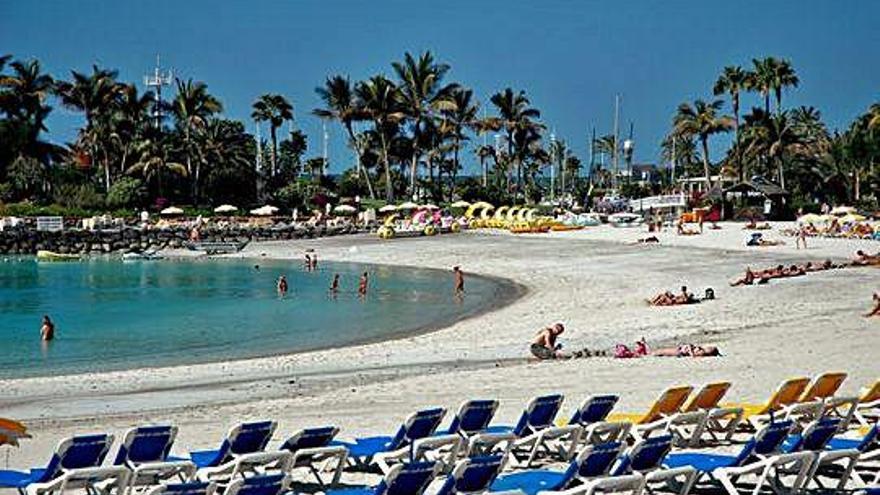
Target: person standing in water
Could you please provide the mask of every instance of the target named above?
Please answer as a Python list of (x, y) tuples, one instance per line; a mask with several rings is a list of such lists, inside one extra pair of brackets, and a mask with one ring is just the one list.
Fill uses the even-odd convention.
[(360, 297), (365, 297), (367, 293), (368, 285), (368, 272), (363, 272), (359, 282), (358, 293)]
[(287, 293), (288, 289), (288, 283), (285, 276), (281, 275), (278, 280), (277, 283), (277, 290), (279, 294), (283, 296)]
[(334, 276), (331, 283), (330, 289), (329, 289), (331, 294), (335, 296), (338, 292), (339, 286), (339, 278), (340, 278), (339, 274), (334, 274)]
[(463, 295), (464, 291), (464, 282), (463, 273), (460, 268), (460, 266), (453, 266), (454, 280), (454, 291), (455, 295), (459, 296)]
[(312, 255), (311, 266), (311, 270), (317, 270), (318, 264), (318, 256), (316, 252), (315, 251)]
[(311, 271), (312, 265), (312, 261), (311, 256), (308, 252), (305, 256), (304, 268), (308, 271)]
[(55, 326), (48, 315), (44, 315), (42, 319), (42, 325), (40, 330), (41, 340), (44, 342), (48, 342), (54, 339), (55, 330)]

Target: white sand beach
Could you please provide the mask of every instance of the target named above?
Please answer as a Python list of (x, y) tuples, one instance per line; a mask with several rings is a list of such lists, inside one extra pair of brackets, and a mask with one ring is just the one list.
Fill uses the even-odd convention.
[[(169, 421), (181, 427), (176, 451), (215, 446), (232, 423), (259, 417), (279, 420), (278, 441), (298, 428), (332, 423), (341, 427), (344, 436), (391, 433), (404, 416), (420, 406), (439, 405), (452, 409), (468, 397), (500, 398), (499, 420), (513, 421), (529, 397), (558, 391), (566, 395), (565, 414), (589, 393), (614, 392), (623, 396), (618, 410), (635, 412), (648, 405), (665, 386), (682, 383), (698, 385), (714, 380), (732, 380), (731, 401), (761, 401), (785, 377), (837, 370), (850, 373), (841, 392), (851, 394), (880, 377), (880, 320), (861, 317), (870, 308), (872, 291), (880, 290), (880, 268), (847, 268), (770, 282), (766, 285), (731, 288), (727, 283), (746, 268), (827, 259), (844, 262), (857, 248), (877, 252), (880, 242), (809, 238), (808, 250), (796, 250), (793, 238), (780, 247), (746, 248), (741, 224), (723, 223), (720, 230), (706, 230), (703, 235), (679, 237), (672, 230), (658, 234), (659, 245), (631, 245), (632, 241), (647, 235), (644, 229), (616, 229), (606, 226), (573, 232), (517, 236), (500, 232), (471, 232), (427, 238), (380, 241), (369, 235), (249, 245), (241, 257), (300, 258), (307, 247), (316, 249), (322, 260), (370, 262), (449, 269), (460, 264), (465, 273), (505, 278), (522, 285), (526, 293), (511, 304), (433, 332), (390, 341), (310, 353), (180, 367), (132, 370), (100, 374), (0, 381), (0, 416), (23, 419), (35, 437), (10, 453), (9, 467), (24, 468), (44, 462), (58, 440), (69, 434), (108, 430), (119, 435), (131, 425)], [(567, 349), (608, 348), (619, 342), (630, 344), (644, 336), (650, 344), (697, 343), (719, 345), (724, 357), (706, 358), (579, 359), (554, 362), (527, 361), (527, 344), (537, 330), (556, 321), (566, 323), (563, 343)], [(682, 307), (651, 307), (644, 301), (661, 290), (677, 290), (681, 284), (700, 295), (707, 286), (715, 289), (717, 300)], [(777, 229), (764, 236), (781, 239)]]

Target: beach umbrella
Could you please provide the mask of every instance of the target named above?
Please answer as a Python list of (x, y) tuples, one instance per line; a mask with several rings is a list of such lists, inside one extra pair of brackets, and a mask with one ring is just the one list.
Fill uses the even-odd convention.
[(430, 214), (428, 210), (424, 209), (417, 212), (413, 215), (412, 220), (415, 223), (421, 223), (425, 222), (426, 217)]
[(265, 205), (261, 207), (250, 211), (251, 215), (262, 216), (270, 216), (277, 212), (279, 208), (269, 205)]
[(428, 203), (430, 204), (421, 205), (420, 208), (430, 210), (436, 210), (440, 208), (436, 205), (432, 204)]
[(457, 208), (467, 208), (471, 206), (471, 203), (468, 202), (463, 200), (459, 200), (451, 204), (450, 207)]
[(342, 204), (335, 207), (333, 210), (336, 213), (343, 213), (348, 214), (356, 212), (358, 210), (354, 207), (349, 205)]
[(865, 221), (867, 217), (854, 213), (850, 213), (838, 219), (840, 222), (845, 224), (848, 223), (856, 223)]
[(416, 209), (420, 206), (419, 205), (413, 202), (406, 202), (399, 205), (398, 206), (399, 209), (405, 209), (403, 210), (412, 209)]
[(388, 213), (397, 211), (398, 207), (394, 205), (390, 204), (383, 206), (377, 210), (381, 213)]
[(223, 205), (217, 207), (212, 210), (216, 213), (232, 213), (238, 211), (238, 208), (232, 205), (227, 204), (223, 204)]
[(180, 215), (184, 213), (184, 210), (180, 208), (171, 206), (173, 207), (168, 207), (160, 211), (161, 216), (162, 215)]
[(0, 418), (0, 446), (7, 445), (18, 446), (18, 440), (31, 437), (31, 435), (27, 433), (27, 428), (22, 423), (10, 419)]
[(798, 223), (805, 224), (818, 223), (822, 223), (826, 221), (826, 217), (817, 214), (812, 213), (806, 214), (797, 219)]
[(837, 206), (830, 211), (830, 215), (846, 215), (850, 213), (853, 213), (857, 210), (853, 207), (847, 206)]

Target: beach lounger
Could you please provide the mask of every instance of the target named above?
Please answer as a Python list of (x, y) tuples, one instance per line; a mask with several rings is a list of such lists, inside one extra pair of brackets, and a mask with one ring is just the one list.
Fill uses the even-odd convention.
[[(681, 412), (686, 415), (702, 412), (706, 414), (702, 424), (688, 423), (687, 419), (691, 418), (698, 420), (700, 416), (683, 416), (675, 425), (676, 432), (683, 438), (690, 438), (690, 445), (694, 446), (699, 443), (704, 433), (708, 433), (713, 440), (718, 440), (718, 434), (725, 441), (729, 441), (741, 422), (744, 414), (743, 409), (738, 407), (721, 407), (720, 403), (731, 386), (731, 382), (715, 382), (704, 385), (682, 408)], [(685, 429), (691, 428), (689, 432)]]
[(387, 472), (381, 482), (375, 486), (360, 486), (326, 490), (324, 495), (421, 495), (439, 472), (440, 467), (438, 463), (431, 461), (422, 461), (396, 464)]
[(629, 433), (637, 441), (647, 438), (654, 432), (668, 432), (677, 422), (690, 423), (695, 421), (702, 422), (706, 414), (701, 412), (689, 413), (683, 417), (680, 412), (682, 407), (693, 389), (691, 386), (677, 386), (666, 389), (645, 414), (622, 413), (612, 414), (607, 418), (611, 421), (629, 421), (633, 426)]
[(697, 470), (691, 466), (666, 467), (662, 463), (671, 450), (674, 438), (671, 434), (640, 440), (627, 452), (620, 459), (612, 471), (612, 476), (621, 476), (636, 473), (644, 475), (646, 487), (651, 492), (651, 485), (663, 484), (680, 495), (687, 495), (695, 481), (697, 476)]
[(699, 452), (669, 454), (663, 462), (668, 468), (691, 467), (697, 470), (695, 485), (704, 482), (720, 485), (729, 495), (739, 495), (737, 484), (741, 478), (750, 475), (757, 475), (758, 479), (753, 488), (752, 494), (759, 494), (766, 484), (775, 482), (774, 475), (777, 467), (799, 468), (793, 482), (787, 488), (796, 493), (805, 483), (811, 467), (814, 454), (807, 452), (784, 454), (779, 453), (782, 444), (788, 436), (794, 424), (790, 419), (767, 425), (758, 430), (736, 455)]
[(50, 485), (70, 470), (95, 468), (100, 466), (107, 454), (113, 441), (113, 435), (105, 434), (75, 436), (65, 439), (60, 442), (45, 468), (33, 468), (28, 472), (23, 472), (7, 470), (0, 470), (0, 488), (13, 488), (18, 490), (20, 494), (24, 495), (35, 490), (40, 490), (44, 487)]
[(193, 482), (171, 484), (158, 486), (147, 492), (147, 495), (214, 495), (216, 488), (216, 483), (206, 482), (193, 481)]
[(423, 459), (442, 460), (441, 468), (445, 469), (453, 466), (461, 445), (460, 436), (452, 434), (434, 435), (445, 413), (445, 408), (434, 408), (418, 411), (410, 415), (398, 429), (394, 436), (380, 436), (359, 438), (352, 442), (333, 442), (333, 445), (340, 445), (346, 447), (349, 453), (348, 458), (349, 464), (357, 468), (368, 469), (376, 464), (385, 475), (391, 472), (392, 463), (406, 460), (412, 463)]
[(754, 431), (773, 420), (794, 419), (792, 420), (813, 419), (820, 414), (823, 407), (822, 403), (817, 401), (805, 403), (800, 402), (800, 398), (804, 393), (811, 382), (807, 377), (797, 377), (783, 381), (764, 404), (727, 404), (723, 407), (738, 407), (743, 409), (745, 421), (741, 425), (748, 426)]
[(616, 422), (610, 422), (606, 420), (620, 398), (616, 395), (593, 395), (587, 397), (574, 412), (567, 424), (572, 425), (579, 425), (583, 430), (579, 443), (586, 445), (614, 442), (621, 442), (626, 439), (632, 426), (629, 422), (624, 421)]
[(88, 494), (115, 495), (123, 495), (127, 489), (130, 472), (127, 468), (120, 466), (107, 467), (80, 468), (67, 470), (60, 476), (48, 482), (31, 484), (26, 489), (27, 495), (58, 494), (73, 491), (81, 491)]
[(834, 437), (828, 443), (826, 450), (832, 452), (857, 450), (859, 454), (850, 476), (861, 487), (874, 484), (880, 484), (880, 425), (874, 424), (861, 439)]
[(610, 470), (621, 453), (623, 448), (621, 443), (613, 442), (607, 444), (597, 445), (590, 445), (581, 450), (564, 471), (541, 469), (523, 471), (499, 476), (491, 486), (491, 492), (506, 491), (519, 491), (527, 495), (536, 495), (540, 492), (566, 492), (582, 485), (588, 485), (598, 480), (608, 478)]
[(338, 427), (328, 426), (330, 427), (309, 428), (298, 431), (282, 444), (281, 450), (291, 452), (291, 469), (304, 468), (308, 469), (320, 486), (325, 486), (326, 482), (320, 477), (320, 471), (329, 469), (335, 460), (335, 466), (332, 470), (333, 475), (329, 484), (334, 485), (338, 483), (345, 465), (348, 454), (348, 449), (340, 445), (330, 445), (339, 431)]
[(272, 421), (242, 423), (232, 427), (218, 449), (214, 450), (207, 450), (190, 452), (190, 459), (196, 466), (200, 470), (208, 468), (215, 468), (232, 460), (238, 456), (263, 451), (274, 433), (278, 423)]
[(491, 455), (467, 458), (458, 462), (441, 487), (435, 495), (476, 495), (488, 492), (491, 485), (503, 468), (505, 455)]
[(855, 419), (864, 427), (870, 426), (872, 420), (875, 422), (880, 421), (880, 380), (877, 380), (870, 386), (862, 391), (858, 399), (858, 403), (855, 409), (854, 414)]
[(123, 466), (130, 470), (128, 490), (130, 492), (136, 489), (154, 486), (171, 479), (177, 479), (179, 483), (190, 481), (194, 476), (197, 468), (192, 461), (169, 461), (169, 454), (178, 432), (177, 426), (159, 425), (157, 426), (144, 426), (133, 428), (127, 431), (114, 461), (114, 466)]
[(582, 431), (580, 425), (553, 426), (564, 399), (562, 395), (556, 394), (534, 398), (530, 401), (515, 426), (491, 426), (486, 429), (486, 433), (476, 435), (471, 442), (483, 445), (490, 445), (513, 434), (514, 439), (510, 443), (509, 450), (512, 460), (528, 468), (541, 454), (555, 456), (567, 461), (574, 457)]
[(817, 376), (810, 384), (800, 397), (799, 402), (823, 401), (834, 397), (840, 387), (848, 375), (842, 372), (828, 372)]
[(238, 478), (231, 482), (224, 492), (224, 495), (280, 495), (288, 492), (290, 484), (290, 479), (288, 475), (281, 473), (280, 474), (262, 475), (254, 476), (246, 478)]
[(478, 400), (469, 400), (462, 403), (452, 420), (448, 429), (438, 432), (439, 435), (459, 435), (462, 440), (461, 454), (466, 457), (481, 456), (492, 454), (495, 447), (499, 445), (504, 445), (503, 451), (505, 455), (516, 438), (512, 433), (498, 433), (490, 436), (491, 440), (481, 443), (472, 441), (479, 435), (487, 435), (487, 430), (498, 407), (498, 401), (482, 399)]
[(783, 444), (781, 449), (782, 453), (809, 452), (814, 454), (812, 466), (807, 476), (806, 483), (813, 481), (821, 488), (825, 488), (818, 479), (817, 475), (822, 474), (837, 480), (838, 482), (836, 490), (841, 491), (846, 485), (860, 452), (856, 449), (827, 450), (828, 444), (838, 430), (841, 420), (837, 418), (822, 418), (808, 425), (802, 433), (789, 436)]

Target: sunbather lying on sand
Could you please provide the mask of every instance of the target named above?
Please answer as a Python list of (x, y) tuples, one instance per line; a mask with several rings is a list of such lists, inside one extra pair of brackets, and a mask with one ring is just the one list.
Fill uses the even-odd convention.
[(743, 227), (743, 230), (768, 230), (772, 228), (766, 221), (762, 224), (757, 224), (755, 220), (753, 219)]
[(861, 249), (855, 252), (855, 257), (851, 263), (854, 266), (863, 266), (880, 265), (880, 254), (875, 255), (871, 255), (864, 253)]
[(655, 236), (649, 236), (644, 238), (640, 238), (633, 242), (632, 244), (641, 244), (658, 243), (661, 241)]
[(634, 358), (646, 356), (669, 357), (700, 357), (721, 356), (718, 347), (709, 345), (704, 346), (691, 344), (683, 344), (676, 347), (661, 348), (652, 350), (649, 349), (644, 338), (635, 343), (633, 350), (623, 344), (618, 344), (615, 348), (615, 357), (620, 358)]
[[(670, 292), (664, 292), (657, 295), (653, 298), (648, 300), (649, 304), (656, 306), (665, 306), (691, 304), (701, 302), (694, 295), (688, 292), (686, 286), (681, 286), (681, 292), (677, 295), (673, 294)], [(713, 293), (713, 299), (714, 297), (714, 291)]]
[(874, 293), (873, 296), (874, 308), (867, 314), (864, 316), (867, 317), (880, 316), (880, 293)]
[(781, 240), (770, 240), (764, 239), (762, 233), (753, 233), (750, 237), (746, 242), (746, 246), (755, 247), (762, 247), (783, 245), (786, 243)]

